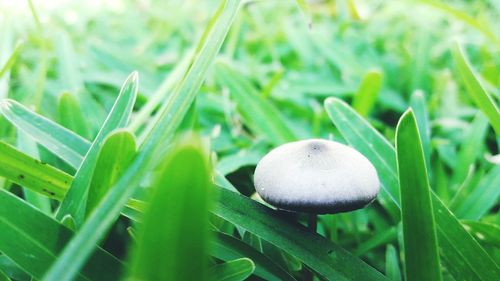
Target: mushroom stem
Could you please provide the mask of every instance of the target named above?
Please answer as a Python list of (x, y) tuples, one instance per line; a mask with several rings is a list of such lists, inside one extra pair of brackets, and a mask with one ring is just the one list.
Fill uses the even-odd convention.
[(311, 214), (308, 214), (308, 228), (311, 232), (316, 233), (317, 229), (317, 214), (313, 213), (309, 213)]

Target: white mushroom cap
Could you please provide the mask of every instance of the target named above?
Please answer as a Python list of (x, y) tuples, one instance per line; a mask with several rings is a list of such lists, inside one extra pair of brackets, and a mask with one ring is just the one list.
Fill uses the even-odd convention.
[(350, 211), (364, 207), (375, 199), (380, 189), (380, 184), (376, 170), (369, 160), (353, 148), (336, 142), (319, 139), (311, 139), (288, 143), (275, 148), (262, 158), (256, 168), (254, 176), (254, 184), (259, 195), (268, 203), (281, 209), (314, 213), (333, 213)]

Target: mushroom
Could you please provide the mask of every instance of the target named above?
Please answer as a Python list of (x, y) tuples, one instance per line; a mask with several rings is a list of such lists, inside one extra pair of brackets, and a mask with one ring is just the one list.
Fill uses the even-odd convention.
[(347, 212), (365, 207), (375, 199), (380, 189), (380, 184), (376, 170), (369, 160), (355, 149), (337, 142), (319, 139), (311, 139), (288, 143), (277, 147), (261, 159), (257, 165), (254, 176), (254, 183), (257, 192), (263, 200), (271, 205), (283, 210), (310, 213), (309, 227), (316, 232), (316, 214)]

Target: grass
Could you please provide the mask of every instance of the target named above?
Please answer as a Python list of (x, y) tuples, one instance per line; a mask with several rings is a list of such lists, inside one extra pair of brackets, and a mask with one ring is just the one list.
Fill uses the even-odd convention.
[[(455, 1), (443, 4), (436, 1), (247, 1), (234, 0), (186, 1), (181, 5), (174, 1), (122, 1), (107, 5), (66, 2), (56, 6), (36, 0), (18, 4), (0, 0), (0, 280), (471, 280), (497, 280), (500, 275), (500, 222), (499, 205), (500, 185), (499, 122), (500, 76), (498, 4), (486, 1)], [(317, 234), (307, 229), (307, 216), (275, 210), (256, 196), (252, 178), (258, 159), (281, 143), (308, 138), (331, 139), (352, 146), (368, 158), (376, 168), (382, 185), (378, 199), (363, 210), (319, 217)]]

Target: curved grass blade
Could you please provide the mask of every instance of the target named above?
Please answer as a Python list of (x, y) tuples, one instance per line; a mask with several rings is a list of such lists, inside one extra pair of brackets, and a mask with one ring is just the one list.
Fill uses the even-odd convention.
[(442, 249), (443, 257), (442, 262), (457, 281), (476, 280), (485, 280), (492, 281), (497, 280), (500, 275), (500, 268), (487, 253), (469, 233), (465, 230), (463, 226), (446, 207), (437, 196), (432, 196), (432, 201), (435, 211), (435, 217), (438, 227), (438, 238), (439, 244)]
[[(50, 199), (45, 196), (26, 187), (22, 185), (23, 189), (24, 199), (38, 209), (47, 214), (52, 214), (52, 211)], [(37, 144), (23, 132), (19, 131), (17, 134), (17, 147), (22, 151), (26, 153), (30, 156), (36, 159), (40, 159), (38, 148)]]
[(481, 180), (471, 193), (467, 195), (464, 199), (457, 203), (453, 210), (456, 216), (462, 219), (478, 220), (488, 212), (495, 205), (500, 194), (500, 165), (497, 165), (490, 170)]
[(209, 280), (218, 281), (241, 281), (245, 280), (252, 274), (255, 269), (255, 265), (251, 259), (245, 258), (241, 258), (212, 266), (209, 270)]
[(14, 65), (21, 50), (23, 46), (23, 42), (19, 42), (15, 47), (13, 51), (10, 56), (0, 70), (0, 80), (7, 72), (11, 71), (10, 70)]
[(219, 62), (216, 66), (216, 77), (219, 82), (228, 88), (231, 95), (236, 102), (238, 109), (246, 124), (257, 134), (265, 136), (272, 144), (277, 145), (296, 140), (296, 136), (282, 119), (281, 114), (275, 106), (268, 100), (264, 99), (252, 85), (243, 76), (227, 65)]
[(255, 270), (254, 274), (266, 280), (272, 281), (285, 280), (293, 281), (295, 278), (268, 257), (246, 243), (234, 237), (221, 232), (216, 232), (216, 238), (212, 243), (212, 255), (217, 258), (222, 260), (227, 261), (244, 257), (250, 258), (255, 264)]
[(42, 145), (73, 167), (78, 168), (82, 161), (90, 146), (88, 141), (56, 123), (30, 110), (14, 100), (6, 99), (0, 102), (0, 113), (15, 126), (20, 130), (31, 136), (34, 140)]
[(430, 163), (431, 153), (431, 142), (430, 135), (431, 133), (426, 103), (426, 99), (423, 92), (417, 89), (412, 95), (410, 100), (410, 104), (416, 118), (419, 131), (421, 138), (422, 145), (426, 161), (426, 167), (429, 167), (428, 173), (430, 178), (432, 178), (432, 172)]
[(337, 128), (348, 142), (370, 160), (376, 168), (383, 187), (383, 191), (379, 197), (380, 202), (396, 221), (399, 219), (399, 197), (398, 180), (396, 174), (396, 160), (394, 150), (390, 143), (378, 132), (374, 129), (358, 114), (343, 101), (336, 98), (327, 98), (324, 105), (328, 115)]
[(71, 215), (75, 221), (77, 228), (83, 223), (85, 215), (85, 209), (87, 202), (88, 190), (91, 178), (95, 168), (99, 152), (107, 135), (117, 128), (121, 128), (126, 126), (131, 115), (137, 94), (138, 88), (138, 76), (137, 72), (133, 72), (126, 80), (112, 108), (94, 141), (87, 153), (80, 167), (77, 171), (71, 186), (66, 195), (57, 213), (56, 218), (60, 220), (66, 215)]
[(241, 0), (226, 0), (220, 3), (219, 8), (211, 20), (196, 49), (193, 63), (188, 69), (180, 85), (162, 108), (159, 120), (142, 146), (138, 154), (125, 173), (111, 189), (105, 198), (91, 215), (75, 237), (67, 245), (60, 257), (45, 276), (44, 280), (62, 281), (71, 280), (88, 258), (95, 246), (118, 217), (122, 208), (137, 188), (143, 176), (152, 166), (155, 155), (168, 140), (172, 138), (203, 82), (208, 69), (217, 54), (240, 7)]
[(352, 107), (362, 116), (368, 116), (368, 115), (374, 106), (377, 100), (380, 90), (381, 90), (383, 74), (380, 70), (371, 70), (366, 73), (356, 93), (353, 98)]
[(386, 262), (385, 273), (388, 278), (393, 281), (401, 281), (401, 271), (399, 266), (399, 262), (398, 254), (394, 246), (390, 244), (389, 244), (386, 249)]
[[(58, 223), (58, 222), (42, 213), (18, 198), (4, 190), (0, 190), (0, 240), (0, 252), (6, 255), (22, 268), (36, 279), (40, 279), (50, 266), (56, 259), (66, 243), (71, 239), (72, 232)], [(77, 276), (77, 280), (119, 280), (123, 265), (119, 260), (100, 248), (97, 248), (92, 257), (82, 270)]]
[(463, 22), (476, 29), (481, 32), (485, 36), (494, 42), (498, 44), (500, 43), (500, 40), (495, 34), (489, 27), (488, 25), (484, 24), (480, 21), (465, 12), (455, 8), (445, 2), (433, 0), (420, 0), (420, 2), (427, 4), (446, 13)]
[[(500, 269), (484, 250), (467, 232), (456, 218), (432, 191), (431, 196), (437, 229), (438, 239), (442, 261), (456, 280), (486, 280), (495, 281), (500, 274)], [(358, 126), (353, 127), (342, 124), (337, 127), (343, 135), (353, 147), (361, 151), (361, 149), (368, 150), (369, 153), (365, 154), (372, 163), (379, 163), (375, 166), (389, 164), (386, 168), (392, 172), (385, 175), (394, 178), (386, 182), (394, 184), (397, 189), (398, 181), (396, 174), (397, 168), (396, 163), (389, 162), (385, 163), (381, 162), (378, 155), (382, 150), (389, 159), (395, 159), (395, 152), (393, 148), (382, 135), (378, 134), (376, 130), (367, 123), (363, 118), (356, 114), (348, 105), (337, 99), (333, 98), (329, 98), (325, 105), (328, 111), (328, 106), (340, 107), (336, 110), (354, 113), (349, 115), (350, 121)], [(366, 135), (373, 144), (366, 143)]]
[(11, 281), (11, 280), (1, 269), (0, 272), (0, 281)]
[(202, 147), (200, 139), (194, 138), (177, 146), (172, 150), (171, 154), (161, 165), (158, 177), (152, 185), (153, 193), (151, 201), (144, 213), (137, 237), (136, 246), (132, 251), (130, 278), (134, 280), (207, 280), (208, 237), (209, 227), (208, 216), (211, 169), (209, 165), (208, 156)]
[(90, 138), (90, 132), (86, 121), (84, 117), (78, 100), (74, 96), (69, 93), (65, 92), (59, 97), (58, 104), (58, 111), (59, 123), (71, 131), (76, 133), (84, 138)]
[(4, 177), (13, 182), (53, 199), (60, 200), (64, 197), (68, 187), (72, 180), (71, 176), (57, 169), (27, 155), (19, 151), (15, 148), (1, 141), (0, 142), (0, 176)]
[(379, 272), (342, 248), (334, 244), (325, 238), (306, 230), (303, 226), (281, 219), (278, 213), (267, 207), (254, 201), (233, 192), (219, 188), (220, 197), (212, 213), (234, 224), (239, 226), (269, 242), (277, 247), (285, 250), (290, 254), (294, 256), (326, 279), (335, 280), (387, 280)]
[(457, 66), (459, 72), (467, 90), (467, 92), (476, 105), (487, 117), (490, 123), (494, 129), (497, 135), (500, 135), (500, 111), (491, 96), (489, 95), (481, 84), (478, 78), (474, 72), (466, 56), (459, 43), (456, 43), (452, 50), (452, 54)]
[(117, 130), (119, 131), (112, 132), (104, 141), (98, 156), (95, 168), (89, 188), (86, 208), (85, 208), (87, 217), (91, 213), (104, 197), (112, 186), (124, 172), (135, 156), (136, 154), (136, 142), (133, 134), (124, 130)]
[(472, 235), (482, 242), (493, 246), (500, 249), (500, 226), (496, 224), (491, 223), (487, 223), (475, 221), (465, 220), (467, 221), (462, 221), (462, 223)]
[(405, 264), (405, 272), (406, 280), (412, 281), (425, 280), (441, 280), (441, 275), (437, 241), (434, 217), (430, 194), (430, 189), (420, 137), (415, 117), (412, 110), (408, 110), (402, 116), (398, 124), (396, 132), (396, 146), (400, 186), (402, 221), (404, 240)]

